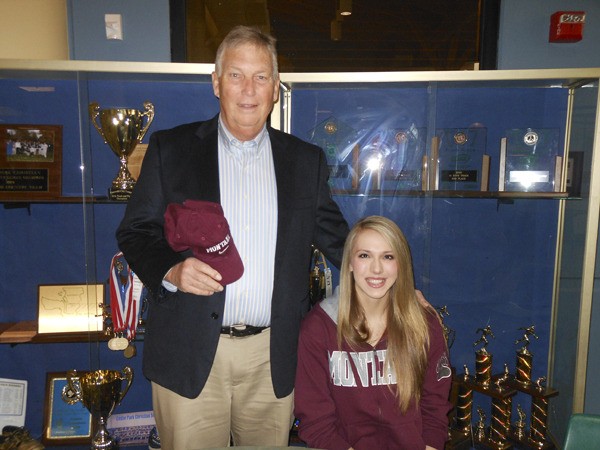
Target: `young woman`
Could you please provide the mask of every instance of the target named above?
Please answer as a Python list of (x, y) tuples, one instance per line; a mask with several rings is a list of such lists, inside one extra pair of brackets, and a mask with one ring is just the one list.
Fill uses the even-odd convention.
[(331, 450), (435, 449), (442, 450), (448, 435), (449, 392), (451, 385), (451, 372), (446, 343), (437, 313), (419, 300), (419, 292), (415, 291), (412, 264), (409, 246), (402, 232), (395, 223), (384, 217), (372, 216), (361, 220), (352, 229), (345, 244), (339, 286), (335, 294), (314, 307), (303, 321), (300, 335), (295, 393), (295, 413), (299, 421), (299, 436), (309, 447)]

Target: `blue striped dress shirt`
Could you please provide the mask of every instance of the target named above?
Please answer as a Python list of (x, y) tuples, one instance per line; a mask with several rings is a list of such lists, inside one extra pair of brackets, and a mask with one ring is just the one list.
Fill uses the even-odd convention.
[(271, 319), (271, 302), (274, 278), (274, 264), (277, 230), (277, 186), (275, 176), (271, 144), (268, 133), (265, 126), (254, 140), (242, 142), (233, 137), (219, 120), (219, 137), (218, 154), (221, 204), (230, 227), (232, 237), (244, 264), (244, 274), (239, 280), (227, 286), (223, 326), (243, 324), (255, 326), (269, 326)]

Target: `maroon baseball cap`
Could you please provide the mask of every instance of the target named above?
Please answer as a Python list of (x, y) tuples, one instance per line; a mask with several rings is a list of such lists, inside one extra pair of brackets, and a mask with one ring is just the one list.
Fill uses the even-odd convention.
[(179, 252), (191, 249), (195, 257), (209, 265), (220, 273), (222, 277), (221, 284), (226, 285), (232, 283), (240, 278), (244, 271), (243, 263), (232, 238), (228, 223), (224, 215), (221, 205), (213, 202), (197, 200), (186, 200), (182, 204), (172, 203), (168, 205), (164, 216), (165, 220), (164, 230), (167, 241), (174, 250)]

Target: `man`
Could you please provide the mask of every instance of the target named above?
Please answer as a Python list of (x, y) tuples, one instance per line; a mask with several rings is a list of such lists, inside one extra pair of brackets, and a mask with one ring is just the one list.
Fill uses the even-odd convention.
[[(308, 280), (313, 244), (338, 266), (348, 226), (329, 192), (326, 159), (321, 149), (265, 125), (280, 92), (275, 40), (250, 27), (237, 27), (228, 34), (218, 50), (212, 81), (215, 95), (220, 99), (220, 113), (215, 118), (152, 134), (138, 181), (116, 236), (127, 261), (151, 293), (144, 346), (143, 374), (152, 381), (153, 406), (163, 450), (228, 446), (230, 437), (237, 446), (287, 446), (292, 416), (292, 402), (299, 324), (309, 307)], [(220, 203), (244, 267), (242, 278), (223, 287), (223, 274), (188, 251), (178, 252), (171, 247), (172, 230), (165, 230), (165, 211), (198, 201)], [(167, 213), (169, 225), (173, 217)]]

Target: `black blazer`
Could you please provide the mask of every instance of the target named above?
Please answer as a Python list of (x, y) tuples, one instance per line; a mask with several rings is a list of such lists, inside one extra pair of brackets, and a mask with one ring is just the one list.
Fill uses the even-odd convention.
[[(161, 286), (162, 280), (168, 269), (191, 254), (177, 253), (170, 248), (163, 235), (163, 215), (168, 203), (182, 203), (186, 198), (220, 202), (218, 166), (218, 116), (208, 121), (182, 125), (172, 129), (156, 132), (151, 136), (138, 181), (116, 234), (119, 246), (130, 266), (149, 290), (149, 305), (144, 344), (143, 371), (147, 378), (185, 397), (194, 398), (199, 395), (209, 375), (218, 342), (224, 308), (224, 291), (210, 296), (198, 296), (181, 292), (170, 293)], [(332, 199), (327, 181), (329, 174), (323, 150), (290, 135), (268, 127), (272, 147), (277, 186), (278, 205), (278, 222), (271, 318), (271, 373), (276, 396), (281, 398), (293, 392), (298, 334), (301, 320), (309, 308), (308, 284), (313, 244), (335, 265), (339, 267), (348, 226), (337, 205)]]

